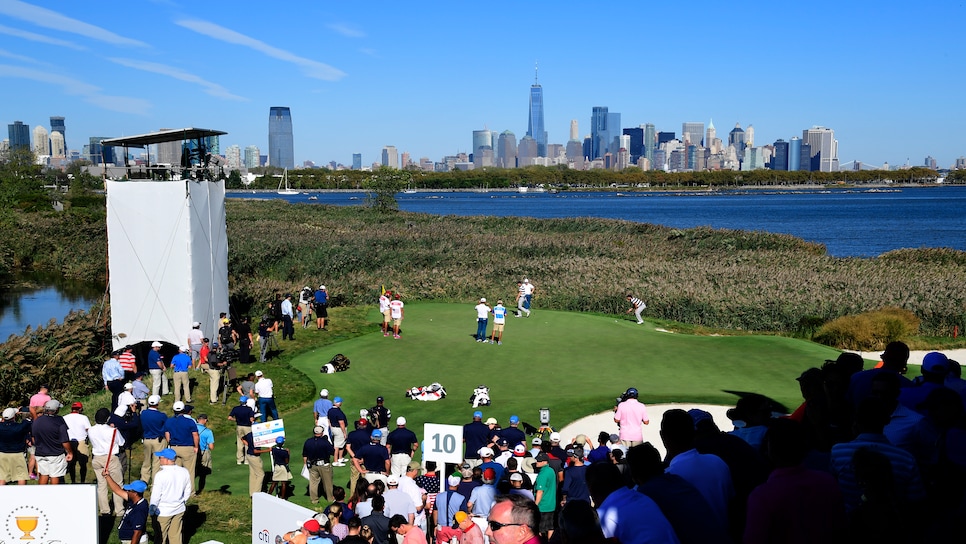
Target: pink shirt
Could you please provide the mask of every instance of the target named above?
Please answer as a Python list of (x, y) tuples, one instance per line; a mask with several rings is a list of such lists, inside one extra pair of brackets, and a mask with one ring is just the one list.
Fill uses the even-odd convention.
[(614, 419), (620, 423), (620, 439), (630, 441), (643, 441), (642, 422), (650, 422), (645, 405), (637, 400), (632, 398), (625, 401), (619, 404), (614, 416)]
[(413, 526), (405, 535), (403, 539), (403, 544), (427, 544), (427, 540), (425, 535), (422, 530), (418, 527)]
[(51, 400), (51, 398), (47, 393), (38, 393), (31, 396), (29, 403), (29, 407), (40, 407), (44, 406), (47, 401)]

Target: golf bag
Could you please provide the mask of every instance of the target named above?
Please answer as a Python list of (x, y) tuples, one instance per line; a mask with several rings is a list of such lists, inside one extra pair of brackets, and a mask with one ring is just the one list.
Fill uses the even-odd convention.
[(430, 401), (435, 401), (446, 397), (446, 390), (438, 383), (435, 382), (429, 386), (417, 387), (413, 387), (406, 391), (405, 396), (413, 400)]
[(332, 373), (346, 371), (349, 369), (350, 361), (347, 357), (340, 353), (336, 355), (326, 364), (320, 368), (320, 373)]
[(489, 392), (489, 388), (482, 384), (475, 389), (470, 397), (469, 401), (473, 406), (475, 408), (481, 406), (488, 406), (491, 404)]

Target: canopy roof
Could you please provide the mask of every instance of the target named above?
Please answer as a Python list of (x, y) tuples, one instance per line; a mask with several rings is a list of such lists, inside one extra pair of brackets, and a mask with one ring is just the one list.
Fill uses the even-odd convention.
[(127, 137), (113, 138), (102, 140), (101, 144), (106, 146), (121, 147), (144, 147), (148, 145), (175, 141), (192, 140), (199, 139), (211, 136), (218, 136), (228, 134), (225, 132), (211, 129), (193, 128), (178, 129), (166, 130), (152, 133)]

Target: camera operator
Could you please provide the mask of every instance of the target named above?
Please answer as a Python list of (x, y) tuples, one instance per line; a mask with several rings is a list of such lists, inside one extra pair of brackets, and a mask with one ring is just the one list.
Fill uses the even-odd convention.
[(212, 348), (208, 351), (206, 360), (201, 363), (200, 368), (207, 373), (209, 380), (209, 404), (215, 404), (217, 401), (218, 393), (221, 382), (221, 371), (224, 364), (222, 360), (222, 349), (218, 342), (212, 343)]
[(649, 425), (649, 419), (645, 405), (639, 402), (637, 389), (632, 387), (627, 389), (625, 393), (619, 397), (615, 412), (614, 421), (619, 425), (619, 436), (623, 445), (629, 448), (643, 443), (643, 432), (641, 424)]
[(272, 333), (272, 323), (271, 318), (267, 316), (263, 316), (259, 324), (258, 329), (260, 349), (260, 362), (265, 362), (270, 340), (270, 337)]

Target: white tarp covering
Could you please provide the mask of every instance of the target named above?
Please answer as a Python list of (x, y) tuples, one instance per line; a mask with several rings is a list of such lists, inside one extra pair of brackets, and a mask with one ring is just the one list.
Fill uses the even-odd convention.
[(228, 312), (227, 244), (224, 182), (192, 181), (107, 181), (107, 215), (111, 316), (114, 348), (143, 341), (165, 341), (177, 345), (185, 345), (192, 322), (200, 322), (205, 336), (213, 337), (217, 330), (216, 322), (220, 312)]

